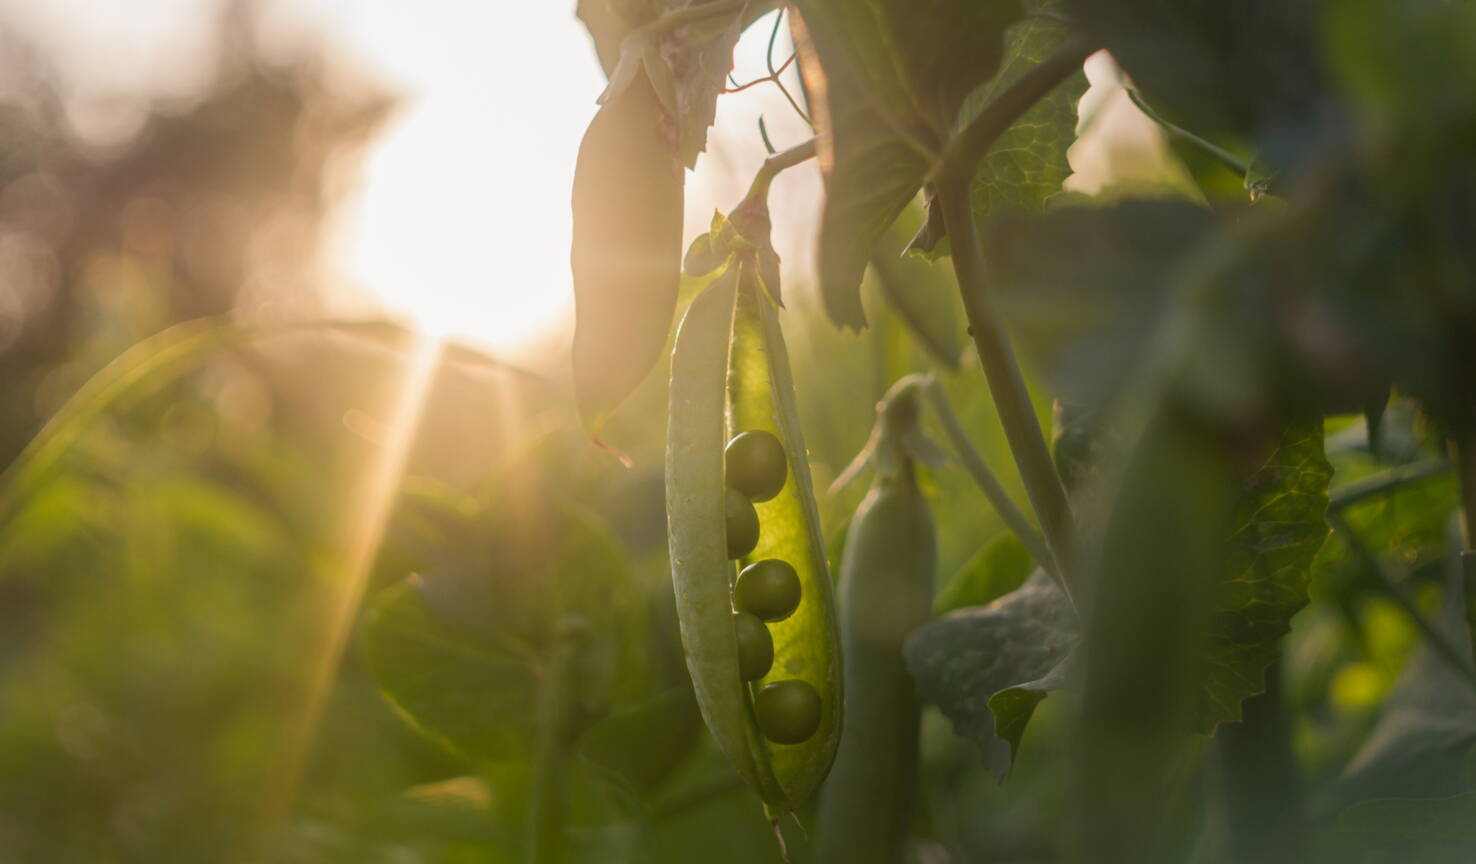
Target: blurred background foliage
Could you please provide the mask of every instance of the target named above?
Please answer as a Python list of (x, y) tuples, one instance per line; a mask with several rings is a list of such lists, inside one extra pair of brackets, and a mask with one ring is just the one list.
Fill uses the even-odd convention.
[[(778, 861), (778, 851), (759, 806), (709, 740), (692, 703), (677, 636), (666, 560), (663, 494), (664, 376), (658, 368), (605, 430), (635, 461), (629, 470), (587, 444), (574, 414), (563, 356), (520, 357), (521, 368), (455, 346), (430, 354), (398, 325), (274, 326), (328, 315), (319, 292), (324, 236), (343, 177), (393, 109), (387, 93), (329, 86), (310, 62), (260, 58), (234, 37), (251, 4), (227, 4), (213, 36), (225, 71), (188, 107), (154, 106), (124, 143), (98, 148), (70, 130), (46, 52), (5, 30), (7, 92), (0, 107), (0, 460), (26, 494), (0, 493), (0, 860), (24, 862), (476, 862), (521, 860), (528, 823), (555, 781), (569, 794), (568, 833), (579, 861)], [(1469, 687), (1408, 613), (1418, 609), (1470, 663), (1468, 599), (1445, 566), (1458, 490), (1447, 473), (1342, 502), (1335, 491), (1440, 459), (1441, 431), (1399, 397), (1385, 411), (1375, 447), (1356, 413), (1328, 419), (1335, 513), (1361, 540), (1335, 533), (1314, 564), (1312, 601), (1293, 621), (1271, 695), (1248, 702), (1245, 727), (1202, 743), (1201, 778), (1224, 779), (1284, 724), (1289, 761), (1271, 765), (1308, 790), (1313, 827), (1335, 826), (1341, 808), (1392, 796), (1454, 795), (1472, 790), (1476, 715)], [(877, 267), (864, 288), (873, 326), (859, 336), (834, 330), (801, 278), (790, 277), (785, 318), (817, 487), (824, 489), (864, 444), (877, 398), (903, 373), (934, 368), (981, 452), (1017, 500), (1025, 498), (963, 329), (948, 269), (907, 258), (904, 274)], [(1012, 780), (998, 783), (973, 745), (931, 708), (926, 717), (917, 861), (1030, 862), (1062, 859), (1071, 733), (1063, 700), (1046, 699), (1023, 741)], [(1194, 149), (1099, 117), (1072, 159), (1095, 173), (1067, 186), (1104, 202), (1132, 193), (1246, 206), (1242, 187)], [(925, 471), (939, 534), (938, 610), (988, 603), (1023, 582), (1031, 564), (961, 470)], [(1195, 785), (1201, 861), (1238, 860), (1226, 847), (1266, 779)], [(93, 416), (46, 425), (108, 362), (161, 331), (150, 349), (102, 372), (134, 377)], [(1354, 47), (1333, 41), (1360, 95), (1392, 124), (1408, 119), (1392, 92), (1439, 93), (1440, 84), (1359, 78)], [(209, 336), (175, 365), (156, 363), (190, 334), (166, 329), (206, 315), (252, 321), (250, 335)], [(855, 483), (821, 502), (834, 560), (862, 488)], [(901, 316), (885, 296), (898, 277), (935, 288)], [(914, 207), (891, 239), (899, 250), (922, 220)], [(37, 443), (66, 440), (55, 460), (35, 468)], [(1329, 39), (1367, 37), (1349, 12)], [(1404, 818), (1397, 812), (1350, 812), (1356, 824)], [(1090, 102), (1119, 92), (1099, 73)], [(1049, 429), (1053, 406), (1043, 396), (1036, 409)], [(786, 826), (796, 856), (804, 839)]]

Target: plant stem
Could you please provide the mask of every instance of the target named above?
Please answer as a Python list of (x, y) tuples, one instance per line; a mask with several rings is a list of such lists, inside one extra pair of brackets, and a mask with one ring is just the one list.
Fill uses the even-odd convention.
[(994, 314), (985, 283), (983, 255), (969, 195), (973, 162), (969, 166), (937, 179), (936, 187), (951, 245), (952, 260), (975, 345), (1006, 436), (1030, 500), (1058, 568), (1057, 581), (1070, 596), (1071, 550), (1074, 522), (1065, 490), (1056, 470), (1022, 374), (1008, 338)]
[(766, 159), (755, 176), (746, 197), (766, 196), (772, 181), (779, 173), (803, 163), (817, 155), (817, 138), (813, 137), (804, 142), (773, 154)]
[(1127, 94), (1135, 106), (1145, 115), (1169, 133), (1181, 138), (1205, 151), (1223, 164), (1230, 170), (1243, 177), (1251, 171), (1251, 165), (1228, 151), (1164, 119), (1145, 102), (1133, 88), (1125, 88)]
[(533, 784), (528, 826), (528, 848), (530, 864), (561, 864), (567, 857), (562, 835), (567, 804), (567, 748), (572, 706), (574, 665), (580, 648), (579, 630), (565, 623), (572, 615), (560, 620), (559, 633), (537, 701), (535, 750), (533, 756)]
[(1366, 500), (1407, 485), (1448, 472), (1453, 467), (1449, 461), (1439, 458), (1431, 458), (1386, 470), (1333, 489), (1329, 492), (1329, 509), (1342, 510)]
[(925, 388), (935, 412), (959, 459), (1004, 522), (1041, 566), (1060, 583), (1061, 579), (1056, 560), (1044, 538), (1017, 507), (972, 444), (938, 381), (933, 378)]
[(1430, 621), (1414, 604), (1401, 587), (1389, 578), (1378, 558), (1351, 526), (1339, 513), (1329, 510), (1327, 520), (1330, 526), (1343, 537), (1354, 557), (1376, 586), (1402, 609), (1420, 631), (1426, 641), (1476, 689), (1476, 670), (1464, 651), (1457, 649)]

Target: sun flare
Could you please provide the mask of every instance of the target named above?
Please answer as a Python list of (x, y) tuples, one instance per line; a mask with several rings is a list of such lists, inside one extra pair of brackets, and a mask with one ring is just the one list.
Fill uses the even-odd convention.
[(568, 196), (578, 143), (604, 79), (569, 4), (424, 4), (376, 2), (357, 5), (344, 37), (402, 96), (402, 106), (385, 135), (370, 147), (357, 196), (348, 205), (340, 253), (345, 274), (388, 311), (406, 317), (429, 336), (461, 339), (503, 353), (514, 353), (568, 325), (573, 300), (567, 259), (570, 227)]

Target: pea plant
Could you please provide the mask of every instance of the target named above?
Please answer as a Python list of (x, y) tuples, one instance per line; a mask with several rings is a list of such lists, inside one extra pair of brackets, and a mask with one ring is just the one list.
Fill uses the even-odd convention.
[[(750, 806), (697, 830), (703, 855), (814, 861), (1468, 861), (1476, 844), (1476, 673), (1471, 638), (1476, 498), (1476, 197), (1476, 5), (1454, 0), (1223, 3), (1155, 0), (580, 0), (579, 10), (610, 81), (580, 147), (573, 188), (574, 393), (586, 437), (625, 460), (616, 411), (657, 369), (668, 372), (664, 471), (667, 589), (646, 599), (607, 531), (552, 494), (538, 539), (498, 532), (497, 555), (461, 566), (431, 567), (380, 595), (368, 627), (369, 656), (386, 694), (421, 729), (488, 766), (533, 752), (527, 785), (499, 768), (493, 788), (528, 790), (523, 836), (501, 844), (530, 860), (691, 860), (669, 825), (741, 783)], [(879, 320), (899, 322), (914, 345), (877, 404), (871, 436), (849, 467), (836, 473), (806, 443), (818, 372), (791, 358), (784, 331), (807, 327), (774, 249), (768, 192), (782, 173), (815, 160), (825, 180), (812, 289), (830, 326), (856, 332)], [(760, 123), (766, 158), (743, 198), (683, 250), (684, 179), (698, 164), (722, 94), (751, 86), (775, 86), (815, 134), (777, 149)], [(1090, 57), (1102, 53), (1166, 145), (1176, 182), (1064, 192)], [(518, 520), (491, 501), (458, 506), (432, 496), (403, 505), (449, 547)], [(736, 40), (759, 21), (770, 31), (768, 75), (743, 85), (730, 78)], [(620, 819), (590, 815), (588, 773), (624, 794)], [(679, 640), (666, 654), (636, 639), (672, 608)], [(985, 506), (995, 535), (962, 537), (955, 514)], [(454, 574), (504, 570), (509, 560), (544, 576), (476, 583)], [(1403, 633), (1393, 669), (1378, 667), (1370, 641)], [(945, 549), (979, 548), (957, 574), (938, 573)], [(833, 512), (863, 475), (870, 484), (851, 514)], [(686, 782), (708, 752), (716, 787)], [(795, 57), (776, 64), (772, 51), (786, 26)]]

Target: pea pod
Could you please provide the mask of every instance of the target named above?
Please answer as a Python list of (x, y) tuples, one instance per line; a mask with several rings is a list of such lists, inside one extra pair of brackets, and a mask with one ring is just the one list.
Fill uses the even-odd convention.
[[(682, 640), (699, 707), (717, 743), (773, 812), (789, 810), (808, 799), (828, 771), (840, 738), (842, 680), (837, 629), (815, 498), (798, 421), (788, 361), (773, 302), (761, 288), (752, 256), (734, 253), (725, 272), (694, 300), (678, 329), (672, 362), (667, 460), (667, 507), (670, 555)], [(764, 430), (776, 436), (783, 445), (790, 470), (777, 496), (755, 504), (761, 528), (757, 546), (741, 558), (742, 564), (775, 557), (793, 565), (802, 587), (799, 605), (786, 619), (768, 624), (774, 645), (773, 667), (761, 678), (745, 686), (740, 674), (731, 592), (733, 573), (724, 536), (724, 445), (737, 431)], [(815, 732), (798, 744), (779, 744), (760, 733), (754, 711), (753, 696), (770, 683), (798, 680), (812, 686), (820, 699), (819, 723)]]
[(917, 424), (922, 380), (918, 375), (899, 380), (878, 407), (879, 415), (872, 437), (860, 458), (875, 464), (875, 476), (848, 529), (840, 570), (839, 601), (847, 701), (847, 723), (833, 770), (822, 792), (814, 851), (818, 864), (856, 864), (901, 862), (912, 810), (918, 746), (919, 703), (903, 661), (902, 646), (907, 634), (930, 618), (936, 545), (932, 515), (915, 478), (914, 460), (932, 456), (917, 445), (924, 440)]

